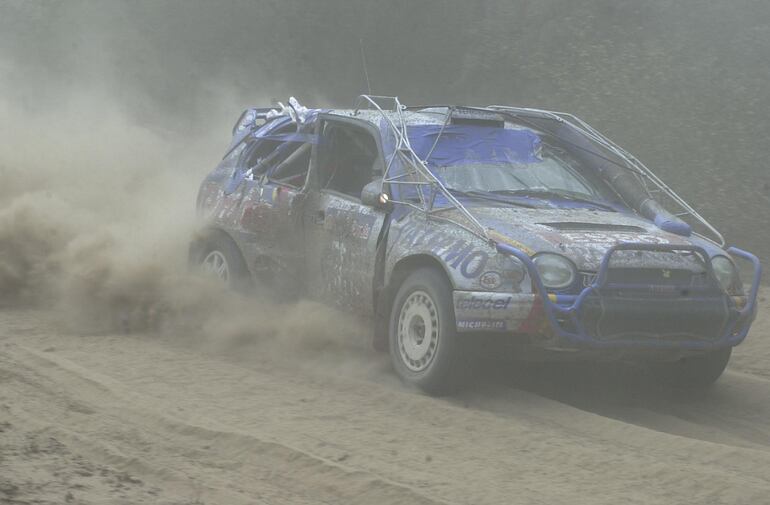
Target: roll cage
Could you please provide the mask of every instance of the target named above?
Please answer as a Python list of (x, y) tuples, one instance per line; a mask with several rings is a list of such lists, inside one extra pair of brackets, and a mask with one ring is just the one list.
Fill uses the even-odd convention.
[[(398, 97), (360, 95), (355, 106), (356, 113), (363, 108), (375, 110), (380, 113), (396, 142), (394, 154), (389, 157), (383, 177), (383, 182), (393, 186), (416, 186), (419, 202), (393, 201), (432, 215), (445, 211), (447, 206), (435, 207), (436, 198), (438, 194), (465, 217), (469, 223), (456, 223), (488, 241), (495, 242), (491, 235), (496, 233), (481, 224), (469, 209), (463, 205), (427, 167), (425, 161), (419, 158), (410, 145), (404, 112), (443, 108), (447, 110), (442, 128), (448, 125), (454, 113), (461, 111), (499, 114), (525, 125), (531, 124), (531, 120), (552, 120), (558, 125), (564, 125), (616, 157), (620, 163), (597, 152), (590, 153), (629, 171), (638, 177), (649, 197), (664, 195), (677, 208), (673, 215), (679, 218), (688, 218), (701, 226), (707, 234), (697, 234), (702, 237), (715, 242), (724, 247), (726, 242), (720, 232), (714, 227), (641, 162), (621, 147), (572, 114), (529, 108), (492, 105), (485, 107), (450, 106), (440, 105), (407, 107), (401, 104)], [(397, 157), (401, 160), (404, 171), (394, 175), (392, 168)]]
[[(640, 161), (621, 147), (573, 114), (531, 108), (491, 105), (484, 107), (441, 105), (405, 106), (394, 96), (360, 95), (354, 107), (353, 117), (363, 109), (376, 111), (395, 142), (392, 155), (384, 152), (386, 164), (383, 173), (383, 184), (392, 187), (413, 187), (417, 196), (416, 201), (396, 200), (392, 202), (430, 215), (438, 219), (447, 219), (491, 243), (495, 242), (495, 231), (484, 226), (474, 215), (428, 168), (425, 160), (421, 159), (411, 147), (407, 131), (405, 112), (445, 109), (444, 121), (438, 136), (457, 113), (496, 114), (523, 125), (541, 129), (551, 121), (557, 126), (564, 126), (601, 149), (589, 150), (590, 154), (631, 172), (641, 183), (649, 198), (664, 197), (674, 206), (673, 216), (686, 219), (698, 225), (704, 233), (696, 234), (723, 247), (726, 243), (721, 233)], [(328, 115), (332, 111), (304, 108), (292, 97), (287, 105), (279, 104), (279, 108), (251, 108), (243, 112), (233, 128), (233, 139), (225, 157), (251, 134), (257, 134), (268, 122), (281, 117), (287, 124), (296, 123), (296, 133), (285, 135), (285, 139), (306, 140), (314, 135), (307, 127), (309, 122)], [(461, 221), (445, 217), (448, 206), (459, 212), (465, 219)], [(393, 169), (397, 159), (402, 170), (397, 174)], [(555, 131), (547, 132), (563, 140)], [(442, 204), (435, 205), (440, 195)], [(266, 121), (260, 125), (256, 122), (260, 120)]]

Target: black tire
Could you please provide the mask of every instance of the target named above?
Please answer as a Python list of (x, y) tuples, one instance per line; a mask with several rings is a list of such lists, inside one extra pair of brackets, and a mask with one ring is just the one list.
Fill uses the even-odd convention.
[[(467, 353), (463, 352), (462, 340), (458, 338), (453, 307), (452, 288), (444, 273), (432, 268), (420, 268), (411, 273), (401, 285), (393, 301), (389, 322), (389, 344), (391, 359), (395, 370), (402, 380), (419, 388), (431, 395), (451, 394), (457, 390), (467, 375), (468, 367)], [(422, 336), (420, 337), (420, 325), (422, 325)]]
[(225, 261), (227, 270), (227, 278), (219, 278), (223, 282), (232, 290), (244, 293), (250, 290), (252, 284), (250, 274), (242, 255), (238, 247), (233, 240), (222, 233), (215, 233), (205, 239), (200, 248), (197, 260), (197, 267), (205, 271), (207, 263), (213, 256), (218, 254)]
[(650, 370), (655, 380), (665, 385), (677, 388), (696, 389), (702, 389), (710, 386), (722, 375), (730, 359), (732, 348), (725, 348), (683, 358), (677, 361), (669, 363), (657, 363), (651, 366)]

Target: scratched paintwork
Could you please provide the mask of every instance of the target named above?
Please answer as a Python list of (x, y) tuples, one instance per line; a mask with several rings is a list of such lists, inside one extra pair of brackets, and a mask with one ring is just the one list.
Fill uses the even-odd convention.
[[(538, 252), (550, 252), (564, 255), (573, 261), (579, 271), (596, 272), (609, 247), (626, 242), (653, 244), (665, 244), (684, 245), (696, 243), (716, 255), (719, 249), (708, 241), (682, 237), (663, 231), (650, 222), (633, 214), (583, 209), (538, 209), (499, 207), (473, 207), (473, 213), (481, 223), (515, 244), (524, 245), (534, 254)], [(631, 260), (635, 266), (642, 265), (652, 268), (689, 268), (700, 270), (699, 264), (689, 257), (678, 255), (663, 255), (659, 253), (634, 254)], [(641, 231), (625, 231), (597, 230), (596, 225), (636, 227)], [(569, 231), (560, 231), (548, 223), (569, 223), (574, 228)], [(460, 217), (458, 211), (450, 210), (444, 216), (455, 220)], [(622, 266), (627, 263), (622, 261), (623, 254), (618, 252), (616, 266)], [(579, 225), (585, 225), (586, 229), (581, 231)]]
[[(545, 252), (560, 254), (572, 261), (580, 274), (594, 274), (610, 248), (623, 242), (703, 246), (710, 256), (726, 253), (712, 242), (698, 236), (683, 237), (664, 231), (631, 210), (620, 212), (582, 208), (528, 208), (504, 204), (468, 203), (467, 208), (487, 231), (486, 237), (472, 231), (473, 223), (457, 209), (449, 207), (431, 214), (413, 210), (399, 213), (396, 219), (390, 219), (387, 212), (362, 205), (360, 200), (327, 193), (315, 186), (315, 155), (304, 188), (289, 188), (262, 178), (247, 177), (230, 193), (224, 187), (243, 167), (239, 159), (243, 147), (238, 147), (217, 166), (201, 184), (197, 207), (208, 228), (225, 231), (238, 246), (252, 276), (267, 257), (280, 276), (296, 279), (302, 293), (366, 316), (375, 313), (376, 293), (395, 293), (394, 272), (398, 265), (418, 255), (433, 258), (442, 268), (453, 286), (453, 302), (458, 331), (537, 332), (543, 327), (542, 314), (538, 309), (532, 281), (520, 261), (496, 252), (495, 241), (512, 245), (530, 256)], [(612, 267), (675, 268), (701, 272), (704, 266), (690, 255), (633, 251), (614, 255)], [(371, 125), (379, 132), (381, 145), (387, 145), (392, 134), (386, 118), (397, 122), (398, 115), (369, 110), (326, 110), (327, 117), (350, 118)], [(442, 124), (445, 116), (428, 111), (403, 111), (404, 124)], [(515, 124), (506, 122), (505, 128), (521, 128)]]
[(369, 316), (373, 310), (373, 278), (375, 251), (379, 234), (384, 222), (383, 213), (335, 195), (327, 195), (323, 228), (328, 237), (329, 247), (321, 247), (320, 271), (316, 277), (319, 281), (313, 291), (316, 296), (340, 307), (351, 309)]
[(386, 279), (389, 279), (393, 268), (398, 262), (406, 257), (417, 254), (427, 255), (437, 259), (443, 264), (457, 289), (468, 289), (481, 288), (477, 278), (485, 271), (490, 258), (496, 254), (492, 246), (477, 236), (449, 222), (435, 220), (417, 212), (409, 214), (403, 221), (391, 223), (386, 264)]

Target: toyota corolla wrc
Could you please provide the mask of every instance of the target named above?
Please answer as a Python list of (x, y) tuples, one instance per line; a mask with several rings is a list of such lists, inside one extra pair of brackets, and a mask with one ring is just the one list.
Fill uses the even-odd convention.
[[(572, 114), (509, 106), (403, 106), (396, 97), (361, 96), (354, 109), (307, 109), (293, 98), (275, 108), (249, 108), (234, 125), (232, 141), (219, 165), (203, 180), (196, 205), (205, 225), (190, 246), (190, 260), (238, 290), (257, 285), (312, 298), (363, 316), (372, 322), (374, 346), (389, 351), (399, 377), (435, 395), (459, 387), (481, 342), (503, 341), (522, 359), (612, 360), (640, 364), (655, 376), (677, 386), (700, 387), (714, 382), (726, 367), (732, 348), (744, 340), (754, 319), (761, 267), (756, 256), (726, 244), (720, 233), (637, 159)], [(751, 267), (748, 287), (740, 279), (737, 260)]]

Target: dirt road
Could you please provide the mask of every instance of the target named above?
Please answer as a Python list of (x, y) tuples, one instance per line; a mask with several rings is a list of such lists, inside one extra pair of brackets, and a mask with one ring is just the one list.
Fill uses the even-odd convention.
[(182, 338), (145, 335), (86, 335), (63, 331), (49, 312), (4, 310), (0, 319), (0, 503), (263, 503), (472, 504), (515, 503), (573, 504), (770, 503), (770, 306), (766, 310), (749, 341), (738, 349), (727, 373), (713, 389), (698, 395), (655, 390), (616, 371), (579, 367), (551, 367), (514, 373), (496, 369), (483, 374), (469, 390), (454, 399), (433, 399), (405, 388), (391, 375), (384, 356), (356, 347), (342, 359), (322, 355), (295, 360), (261, 356), (259, 346), (225, 349), (188, 343)]

